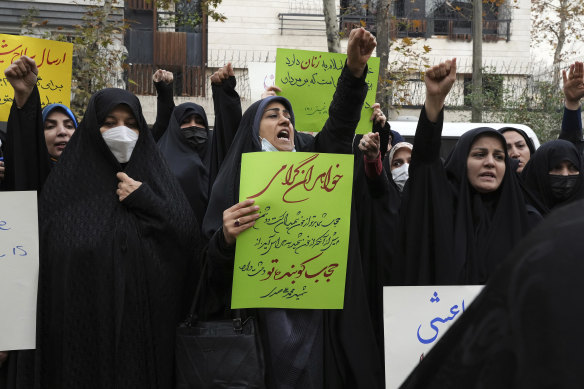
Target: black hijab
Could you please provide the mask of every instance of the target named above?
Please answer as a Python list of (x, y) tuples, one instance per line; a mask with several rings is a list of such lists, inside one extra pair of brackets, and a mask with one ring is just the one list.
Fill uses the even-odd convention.
[[(447, 265), (444, 269), (454, 275), (458, 275), (458, 282), (473, 284), (484, 283), (500, 262), (529, 229), (525, 202), (522, 191), (506, 150), (505, 138), (493, 128), (481, 127), (469, 131), (462, 135), (445, 163), (445, 169), (454, 197), (454, 251), (451, 259), (446, 259)], [(491, 136), (498, 139), (505, 154), (505, 170), (504, 177), (498, 189), (490, 194), (481, 194), (472, 188), (467, 175), (467, 161), (472, 145), (481, 136)]]
[[(186, 308), (185, 281), (194, 260), (197, 231), (190, 207), (178, 182), (172, 174), (148, 130), (138, 99), (132, 93), (118, 89), (105, 89), (92, 96), (82, 122), (46, 182), (39, 204), (40, 234), (39, 317), (40, 381), (43, 387), (79, 387), (172, 388), (173, 377), (174, 331)], [(131, 157), (123, 169), (132, 179), (143, 183), (121, 203), (116, 192), (118, 181), (116, 175), (122, 168), (106, 144), (100, 132), (100, 127), (108, 113), (119, 104), (128, 106), (138, 123), (139, 136)]]
[[(547, 208), (541, 212), (546, 213), (555, 207), (567, 204), (584, 197), (584, 176), (581, 155), (573, 144), (565, 140), (554, 140), (546, 143), (539, 148), (522, 171), (521, 177), (528, 190), (535, 195), (538, 200)], [(559, 164), (564, 161), (570, 161), (579, 171), (577, 181), (571, 195), (566, 199), (562, 201), (557, 200), (553, 195), (549, 171)]]
[[(206, 113), (202, 106), (192, 103), (184, 103), (174, 108), (167, 130), (157, 143), (173, 174), (177, 177), (194, 212), (198, 222), (201, 226), (206, 211), (208, 199), (209, 170), (211, 143)], [(202, 118), (208, 141), (195, 148), (189, 144), (180, 127), (182, 120), (196, 114)]]
[(579, 291), (584, 265), (581, 259), (581, 232), (584, 227), (583, 201), (578, 201), (554, 212), (533, 230), (508, 256), (504, 263), (491, 278), (481, 293), (437, 343), (404, 383), (402, 389), (466, 388), (470, 389), (499, 388), (579, 388), (584, 380), (584, 357), (581, 351), (584, 343), (578, 335), (584, 318)]
[[(264, 110), (271, 102), (281, 102), (290, 113), (292, 125), (295, 124), (293, 111), (290, 103), (286, 98), (278, 96), (271, 96), (253, 103), (244, 113), (235, 137), (222, 165), (226, 165), (220, 169), (212, 189), (208, 209), (203, 224), (203, 234), (208, 240), (223, 224), (223, 211), (237, 203), (239, 198), (239, 184), (242, 154), (249, 152), (260, 152), (262, 148), (259, 133), (259, 124)], [(294, 143), (297, 151), (311, 151), (315, 139), (309, 134), (298, 133), (294, 128)]]
[(502, 134), (503, 134), (509, 131), (514, 131), (521, 135), (524, 139), (526, 144), (528, 147), (530, 151), (530, 155), (533, 156), (533, 155), (536, 151), (535, 146), (532, 139), (528, 136), (526, 132), (520, 129), (512, 127), (504, 127), (497, 130), (497, 131)]

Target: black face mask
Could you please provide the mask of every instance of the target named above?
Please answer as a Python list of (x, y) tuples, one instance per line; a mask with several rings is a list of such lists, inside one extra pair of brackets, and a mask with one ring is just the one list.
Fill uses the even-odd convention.
[(194, 126), (190, 126), (192, 127), (181, 128), (182, 134), (186, 139), (188, 144), (196, 150), (200, 150), (208, 141), (208, 133), (205, 128)]
[(549, 176), (550, 180), (551, 188), (553, 196), (557, 201), (562, 202), (570, 198), (574, 191), (577, 183), (580, 178), (580, 175), (569, 175), (567, 176), (551, 174)]

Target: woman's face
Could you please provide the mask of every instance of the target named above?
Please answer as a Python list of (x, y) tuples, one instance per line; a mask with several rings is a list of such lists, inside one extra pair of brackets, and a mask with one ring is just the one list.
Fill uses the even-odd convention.
[(568, 161), (562, 161), (562, 162), (552, 168), (548, 173), (552, 175), (560, 175), (565, 176), (572, 175), (576, 175), (580, 174), (578, 169), (572, 162)]
[(180, 125), (180, 128), (197, 127), (204, 129), (205, 129), (205, 124), (201, 116), (196, 114), (194, 114), (189, 116), (184, 119), (183, 120)]
[(124, 104), (120, 104), (110, 111), (106, 117), (103, 124), (100, 128), (100, 132), (103, 133), (113, 128), (121, 126), (125, 126), (129, 128), (134, 132), (139, 133), (139, 128), (138, 123), (129, 107)]
[(274, 147), (280, 151), (294, 151), (294, 129), (291, 120), (291, 114), (281, 102), (274, 102), (269, 104), (268, 104), (263, 113), (260, 123), (259, 136), (269, 141)]
[(520, 162), (517, 169), (517, 173), (521, 173), (525, 165), (529, 160), (531, 155), (529, 148), (525, 140), (522, 135), (515, 131), (511, 130), (502, 133), (506, 140), (507, 151), (510, 158), (516, 159)]
[(504, 146), (499, 139), (494, 136), (486, 135), (477, 138), (472, 145), (467, 160), (467, 176), (470, 184), (478, 193), (488, 193), (497, 190), (501, 184), (503, 180), (506, 168), (505, 163), (505, 155)]
[(73, 120), (60, 110), (54, 109), (47, 117), (44, 123), (44, 132), (48, 153), (53, 157), (58, 159), (62, 153), (75, 130), (75, 126)]
[(411, 161), (411, 151), (408, 147), (403, 147), (398, 150), (397, 150), (393, 156), (390, 167), (390, 171), (400, 167), (401, 166), (405, 163), (410, 163)]

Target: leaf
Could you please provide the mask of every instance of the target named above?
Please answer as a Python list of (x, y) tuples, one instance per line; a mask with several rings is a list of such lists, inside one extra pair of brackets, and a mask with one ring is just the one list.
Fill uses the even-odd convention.
[(360, 21), (361, 27), (366, 27), (366, 23), (362, 18)]
[(432, 50), (430, 46), (426, 45), (424, 45), (423, 48), (426, 53), (428, 53)]

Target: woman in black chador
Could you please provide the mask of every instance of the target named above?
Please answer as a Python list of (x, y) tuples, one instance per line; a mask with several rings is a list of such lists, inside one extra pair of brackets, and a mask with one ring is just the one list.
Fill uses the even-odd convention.
[(584, 270), (580, 243), (584, 221), (583, 209), (584, 201), (578, 201), (553, 212), (524, 239), (516, 247), (489, 281), (481, 293), (437, 343), (400, 388), (405, 389), (443, 389), (447, 388), (488, 389), (581, 388), (584, 381), (584, 355), (582, 351), (584, 343), (580, 334), (584, 318), (579, 291)]
[(167, 129), (158, 142), (159, 147), (173, 173), (177, 177), (194, 212), (198, 222), (201, 224), (206, 211), (208, 199), (209, 171), (211, 152), (211, 142), (206, 113), (202, 106), (192, 103), (184, 103), (174, 108)]
[(117, 89), (106, 89), (96, 93), (90, 100), (83, 120), (47, 181), (41, 196), (39, 208), (40, 232), (40, 261), (38, 336), (38, 380), (42, 388), (171, 388), (173, 384), (173, 363), (175, 327), (185, 313), (185, 282), (195, 266), (195, 246), (198, 234), (197, 224), (182, 189), (166, 164), (145, 122), (138, 99), (129, 92)]
[(484, 284), (500, 262), (529, 229), (529, 221), (524, 197), (506, 151), (505, 137), (492, 128), (478, 128), (464, 133), (444, 165), (439, 156), (443, 116), (444, 101), (456, 78), (456, 59), (431, 68), (426, 74), (426, 101), (418, 122), (409, 170), (409, 185), (402, 211), (403, 221), (400, 232), (402, 248), (405, 255), (402, 261), (395, 261), (394, 277), (397, 284)]
[(525, 186), (535, 196), (537, 206), (542, 214), (547, 214), (554, 208), (568, 204), (582, 198), (584, 194), (584, 176), (582, 170), (581, 154), (573, 143), (558, 139), (546, 143), (537, 150), (523, 170), (521, 177)]
[[(375, 38), (363, 29), (351, 31), (347, 52), (347, 62), (339, 79), (336, 91), (329, 110), (329, 117), (322, 131), (315, 137), (295, 131), (292, 107), (286, 98), (270, 97), (253, 104), (244, 114), (236, 136), (214, 184), (202, 230), (209, 241), (207, 265), (208, 273), (206, 289), (215, 293), (228, 304), (233, 274), (235, 244), (238, 234), (252, 226), (257, 218), (257, 207), (249, 200), (238, 203), (241, 155), (246, 152), (273, 151), (298, 151), (339, 153), (352, 154), (352, 141), (367, 89), (365, 78), (367, 70), (366, 64), (375, 45)], [(383, 371), (379, 348), (383, 346), (376, 343), (367, 294), (359, 249), (359, 240), (355, 225), (355, 213), (353, 207), (344, 306), (343, 310), (256, 309), (260, 336), (263, 342), (266, 367), (266, 388), (383, 388)]]

